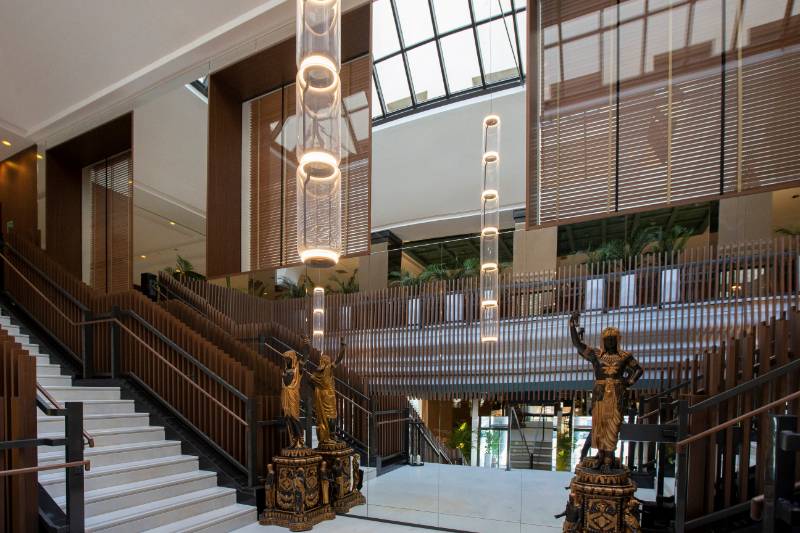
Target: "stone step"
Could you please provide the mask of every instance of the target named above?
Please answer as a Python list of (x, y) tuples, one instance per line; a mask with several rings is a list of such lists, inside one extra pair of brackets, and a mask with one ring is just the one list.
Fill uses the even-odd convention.
[[(132, 400), (83, 400), (84, 416), (94, 414), (112, 414), (133, 413), (135, 410), (135, 402)], [(42, 417), (43, 413), (37, 408), (37, 415)]]
[[(140, 481), (195, 471), (199, 469), (198, 457), (179, 455), (128, 463), (124, 463), (94, 468), (84, 473), (85, 491), (90, 491), (117, 486)], [(65, 496), (65, 477), (63, 471), (54, 473), (39, 473), (39, 482), (53, 498)]]
[(150, 530), (146, 533), (191, 533), (195, 532), (212, 533), (228, 533), (255, 523), (257, 519), (256, 508), (245, 505), (236, 504), (215, 510), (164, 526)]
[(70, 386), (51, 386), (45, 388), (56, 400), (61, 401), (107, 400), (120, 400), (120, 387), (92, 387)]
[[(84, 414), (84, 429), (90, 432), (94, 430), (133, 427), (145, 427), (149, 425), (149, 414), (145, 413), (129, 413), (107, 414)], [(56, 416), (40, 416), (37, 417), (37, 425), (39, 433), (46, 433), (63, 432), (64, 428), (64, 417)]]
[[(159, 500), (216, 487), (217, 479), (216, 473), (207, 471), (198, 470), (169, 476), (164, 476), (137, 482), (85, 492), (85, 509), (86, 517), (92, 517), (132, 507), (139, 506)], [(62, 496), (54, 500), (62, 509), (66, 509), (66, 497)]]
[(229, 488), (217, 487), (188, 493), (88, 518), (85, 523), (86, 532), (111, 531), (115, 533), (136, 533), (175, 523), (236, 504), (236, 490)]
[(58, 365), (47, 363), (40, 363), (37, 361), (36, 369), (37, 377), (48, 376), (56, 376), (61, 375), (61, 367)]
[[(97, 447), (163, 440), (165, 439), (164, 427), (148, 426), (132, 427), (100, 429), (89, 431), (94, 439), (96, 448)], [(47, 433), (40, 433), (38, 438), (64, 438), (64, 431), (59, 432)], [(62, 451), (64, 446), (38, 446), (39, 452), (43, 452)]]
[(67, 375), (41, 375), (37, 373), (37, 382), (41, 385), (46, 388), (55, 386), (62, 387), (66, 387), (71, 386), (72, 382), (72, 377)]
[[(181, 455), (181, 445), (180, 441), (163, 440), (159, 441), (149, 441), (137, 443), (128, 443), (120, 445), (85, 447), (84, 452), (84, 457), (91, 461), (92, 468), (117, 464), (146, 461), (148, 460)], [(63, 462), (64, 458), (63, 450), (43, 452), (38, 454), (39, 464), (49, 464)]]

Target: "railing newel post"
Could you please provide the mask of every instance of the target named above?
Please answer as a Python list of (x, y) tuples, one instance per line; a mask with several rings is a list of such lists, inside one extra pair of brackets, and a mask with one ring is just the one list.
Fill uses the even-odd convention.
[(118, 305), (113, 305), (111, 315), (114, 320), (110, 323), (110, 338), (111, 344), (110, 348), (111, 352), (111, 373), (112, 379), (117, 379), (121, 371), (120, 363), (121, 357), (120, 330), (118, 321), (120, 317), (120, 309)]
[(256, 398), (248, 397), (245, 402), (245, 416), (247, 424), (247, 451), (247, 459), (248, 487), (252, 488), (256, 486), (258, 477), (257, 452), (257, 440), (258, 432), (256, 416)]
[[(675, 533), (684, 533), (685, 528), (687, 501), (688, 479), (688, 445), (678, 447), (676, 451), (675, 508)], [(677, 440), (679, 442), (688, 436), (689, 416), (689, 408), (687, 400), (679, 400), (677, 403), (677, 420), (678, 424), (677, 433), (678, 431)]]
[[(66, 489), (66, 512), (70, 531), (83, 531), (85, 519), (84, 500), (84, 466), (76, 466), (67, 468), (65, 473)], [(65, 426), (65, 463), (72, 463), (84, 460), (83, 427), (83, 404), (79, 402), (68, 402), (64, 404), (66, 409)]]
[(94, 377), (94, 360), (93, 356), (94, 350), (94, 331), (93, 324), (89, 323), (94, 319), (92, 312), (88, 309), (83, 312), (84, 325), (82, 325), (83, 335), (83, 351), (82, 355), (83, 371), (82, 375), (83, 379), (89, 379)]

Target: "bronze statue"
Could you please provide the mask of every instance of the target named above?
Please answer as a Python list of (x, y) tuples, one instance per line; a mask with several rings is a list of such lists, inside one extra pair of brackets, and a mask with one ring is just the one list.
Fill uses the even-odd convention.
[(329, 474), (327, 468), (327, 463), (323, 461), (320, 468), (320, 478), (322, 497), (323, 504), (328, 505), (330, 502), (330, 494), (329, 496), (330, 483)]
[(315, 388), (314, 406), (316, 415), (317, 434), (320, 445), (335, 441), (334, 434), (337, 417), (337, 409), (335, 387), (333, 371), (341, 362), (345, 355), (346, 347), (343, 337), (340, 341), (340, 351), (333, 362), (328, 354), (321, 354), (319, 368), (310, 376)]
[(275, 472), (272, 464), (267, 465), (267, 474), (265, 482), (265, 495), (266, 499), (265, 504), (265, 509), (271, 510), (275, 508), (276, 504), (276, 493), (277, 489), (276, 484)]
[(309, 341), (304, 336), (300, 355), (292, 349), (283, 353), (286, 365), (282, 374), (283, 378), (281, 393), (281, 405), (289, 436), (290, 448), (303, 448), (305, 444), (300, 418), (300, 391), (303, 368), (308, 358)]
[(572, 342), (581, 356), (593, 365), (595, 373), (595, 383), (592, 395), (592, 424), (591, 437), (592, 447), (599, 450), (593, 465), (608, 474), (615, 465), (615, 454), (623, 412), (623, 403), (625, 390), (634, 385), (644, 372), (638, 362), (631, 354), (620, 349), (620, 331), (614, 327), (606, 327), (602, 333), (602, 346), (598, 348), (588, 347), (583, 341), (583, 329), (579, 327), (579, 313), (575, 312), (571, 317), (569, 323)]

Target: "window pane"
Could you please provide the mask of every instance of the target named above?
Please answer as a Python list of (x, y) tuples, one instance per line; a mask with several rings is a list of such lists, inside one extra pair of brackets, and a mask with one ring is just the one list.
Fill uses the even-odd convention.
[(527, 12), (523, 11), (516, 15), (519, 41), (520, 64), (524, 75), (526, 73), (527, 63), (526, 65), (527, 57), (527, 41), (526, 36), (528, 35), (527, 28)]
[(405, 46), (409, 46), (433, 37), (433, 29), (427, 0), (403, 0), (396, 2), (397, 11)]
[(423, 102), (445, 95), (444, 87), (436, 45), (432, 42), (409, 51), (407, 56), (417, 102)]
[(516, 47), (512, 17), (501, 19), (478, 26), (478, 35), (482, 59), (487, 83), (491, 83), (515, 77), (519, 75), (516, 63), (515, 52), (511, 45)]
[(385, 103), (387, 114), (411, 106), (411, 101), (407, 79), (402, 59), (399, 55), (375, 64), (375, 68), (377, 73)]
[(433, 5), (437, 23), (437, 30), (441, 33), (471, 24), (471, 20), (467, 0), (434, 0)]
[(478, 62), (476, 47), (472, 29), (467, 29), (442, 39), (441, 43), (445, 66), (445, 70), (451, 92), (456, 92), (481, 86), (480, 68)]
[(396, 27), (389, 0), (377, 0), (373, 6), (373, 29), (372, 34), (373, 42), (372, 44), (373, 54), (376, 59), (383, 57), (399, 50), (400, 47)]
[(500, 7), (502, 7), (504, 13), (509, 12), (512, 8), (511, 0), (500, 0), (499, 5), (498, 4), (498, 0), (471, 0), (472, 2), (476, 22), (482, 21), (500, 14)]
[(372, 91), (372, 99), (371, 103), (372, 113), (372, 117), (375, 118), (382, 116), (382, 111), (375, 84), (373, 82)]

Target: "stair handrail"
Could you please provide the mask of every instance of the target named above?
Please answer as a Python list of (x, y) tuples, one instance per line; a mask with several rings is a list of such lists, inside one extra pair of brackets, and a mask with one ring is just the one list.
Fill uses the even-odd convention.
[[(41, 393), (55, 409), (60, 410), (64, 410), (64, 408), (37, 380), (36, 385), (37, 391)], [(85, 429), (81, 430), (84, 438), (86, 438), (89, 447), (95, 447), (95, 441), (93, 436)]]
[[(527, 452), (529, 457), (529, 465), (532, 470), (533, 468), (533, 455), (530, 450), (528, 443), (521, 426), (516, 410), (515, 406), (510, 406), (510, 411), (513, 418), (517, 424), (517, 428), (521, 436)], [(511, 462), (509, 457), (509, 466)]]
[(410, 409), (409, 418), (411, 419), (412, 423), (437, 455), (449, 464), (454, 464), (453, 461), (446, 452), (442, 444), (437, 437), (433, 435), (429, 428), (425, 424), (423, 420), (416, 413), (413, 409)]

